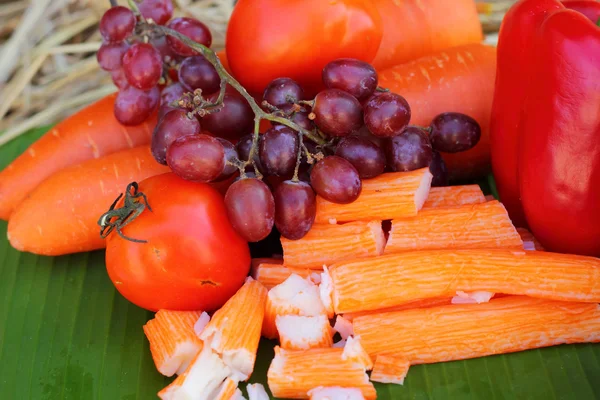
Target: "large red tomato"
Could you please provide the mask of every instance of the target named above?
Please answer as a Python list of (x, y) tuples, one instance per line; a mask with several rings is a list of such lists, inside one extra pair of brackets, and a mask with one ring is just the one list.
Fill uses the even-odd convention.
[(235, 7), (229, 23), (226, 39), (226, 49), (229, 65), (234, 75), (251, 93), (260, 94), (271, 80), (280, 77), (290, 77), (299, 82), (309, 94), (314, 94), (321, 85), (321, 71), (327, 63), (337, 58), (346, 57), (356, 58), (368, 62), (372, 61), (378, 50), (382, 36), (382, 25), (379, 13), (370, 0), (239, 0)]
[(170, 172), (146, 179), (139, 184), (139, 192), (145, 194), (152, 211), (146, 209), (135, 219), (122, 229), (123, 234), (131, 238), (148, 241), (144, 243), (137, 243), (121, 238), (115, 230), (107, 237), (106, 264), (109, 275), (119, 292), (130, 301), (143, 308), (154, 311), (161, 309), (178, 310), (197, 310), (210, 311), (218, 309), (241, 287), (250, 268), (250, 256), (248, 244), (234, 231), (228, 219), (222, 196), (208, 184), (195, 183), (183, 180)]

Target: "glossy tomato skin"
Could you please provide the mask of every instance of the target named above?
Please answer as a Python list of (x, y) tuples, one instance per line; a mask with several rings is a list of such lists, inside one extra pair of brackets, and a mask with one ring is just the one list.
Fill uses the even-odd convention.
[(382, 36), (382, 25), (379, 13), (370, 0), (338, 0), (334, 1), (314, 0), (239, 0), (235, 7), (228, 26), (226, 48), (229, 65), (235, 77), (252, 93), (261, 93), (271, 80), (281, 77), (288, 77), (298, 81), (308, 95), (313, 95), (322, 88), (321, 71), (327, 63), (339, 58), (354, 58), (369, 62), (373, 60), (378, 50)]
[(146, 240), (148, 243), (136, 243), (123, 239), (115, 231), (107, 238), (106, 261), (108, 273), (119, 292), (131, 302), (152, 312), (160, 309), (213, 311), (222, 306), (242, 285), (250, 267), (250, 256), (248, 244), (233, 229), (227, 216), (222, 195), (208, 184), (195, 183), (184, 180), (171, 173), (150, 177), (140, 183), (139, 190), (147, 196), (152, 211), (146, 210), (122, 230), (124, 234), (135, 239)]

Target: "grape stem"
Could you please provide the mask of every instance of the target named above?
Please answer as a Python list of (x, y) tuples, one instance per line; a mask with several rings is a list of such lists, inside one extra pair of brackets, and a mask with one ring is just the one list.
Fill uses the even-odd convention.
[(407, 126), (410, 127), (420, 129), (427, 132), (429, 135), (431, 132), (431, 127), (426, 127), (418, 125), (411, 124)]

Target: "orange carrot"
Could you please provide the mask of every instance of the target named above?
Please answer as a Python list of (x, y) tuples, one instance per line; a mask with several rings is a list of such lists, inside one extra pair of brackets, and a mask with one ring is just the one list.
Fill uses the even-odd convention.
[(410, 363), (411, 362), (402, 357), (398, 356), (379, 355), (376, 359), (371, 376), (371, 381), (376, 382), (397, 384), (402, 385), (410, 367)]
[[(411, 123), (427, 126), (436, 115), (445, 112), (461, 112), (474, 118), (481, 125), (482, 133), (480, 141), (474, 148), (465, 152), (453, 154), (446, 153), (442, 155), (447, 164), (451, 178), (471, 178), (483, 176), (489, 172), (490, 156), (489, 127), (496, 69), (496, 48), (479, 44), (472, 44), (448, 49), (379, 72), (379, 85), (405, 97), (411, 106), (412, 114)], [(455, 1), (439, 0), (448, 3), (448, 7), (455, 7)]]
[(343, 348), (319, 348), (307, 350), (285, 350), (275, 346), (275, 356), (267, 372), (268, 384), (274, 397), (296, 399), (304, 399), (309, 397), (308, 392), (317, 387), (338, 387), (359, 388), (366, 399), (376, 399), (376, 392), (365, 371), (364, 367), (350, 360), (342, 360)]
[(146, 145), (112, 154), (63, 169), (44, 181), (17, 208), (10, 218), (8, 226), (8, 237), (12, 246), (18, 250), (45, 255), (60, 255), (77, 252), (81, 252), (104, 248), (105, 244), (99, 233), (98, 219), (131, 181), (140, 181), (148, 177), (170, 171), (168, 167), (158, 164), (151, 155), (149, 147)]
[(37, 185), (59, 170), (92, 159), (96, 159), (108, 154), (146, 144), (150, 142), (152, 132), (156, 123), (156, 115), (137, 126), (123, 126), (115, 118), (113, 108), (116, 94), (111, 94), (66, 119), (57, 125), (32, 145), (20, 156), (0, 172), (0, 219), (7, 220), (14, 210)]
[(543, 247), (539, 242), (533, 235), (533, 234), (526, 229), (520, 227), (516, 228), (523, 242), (523, 246), (525, 250), (529, 250), (546, 251)]
[(523, 242), (512, 223), (504, 206), (498, 200), (483, 203), (452, 208), (435, 208), (422, 211), (414, 217), (392, 220), (392, 228), (383, 254), (388, 254), (411, 250), (462, 248), (466, 249), (487, 248), (506, 248), (523, 249)]
[(381, 15), (384, 34), (377, 54), (372, 63), (378, 70), (386, 68), (450, 47), (471, 43), (479, 43), (482, 39), (482, 29), (474, 0), (454, 0), (450, 2), (446, 0), (380, 0), (373, 3)]
[(451, 304), (452, 298), (448, 297), (431, 297), (433, 298), (421, 299), (412, 301), (399, 305), (387, 308), (347, 313), (342, 314), (345, 320), (351, 321), (360, 316), (389, 312), (401, 311), (411, 309), (427, 308), (434, 307), (442, 305), (447, 305)]
[(362, 184), (362, 190), (357, 200), (348, 204), (338, 204), (330, 202), (317, 195), (317, 212), (315, 223), (319, 224), (336, 223), (363, 220), (390, 219), (416, 215), (423, 205), (429, 191), (432, 177), (428, 168), (423, 168), (418, 170), (407, 172), (385, 173), (375, 178), (364, 180)]
[(423, 206), (423, 210), (433, 208), (456, 207), (469, 204), (476, 204), (485, 202), (486, 199), (479, 185), (463, 185), (461, 186), (433, 187), (429, 190), (429, 194)]
[(364, 316), (354, 319), (354, 329), (360, 336), (364, 347), (369, 354), (377, 359), (383, 355), (392, 355), (404, 357), (412, 364), (430, 363), (471, 358), (513, 352), (565, 343), (600, 342), (600, 309), (598, 304), (554, 301), (523, 296), (511, 296), (476, 305), (455, 305)]
[(284, 266), (280, 264), (266, 263), (256, 263), (254, 259), (251, 271), (251, 276), (262, 284), (268, 289), (270, 289), (282, 283), (293, 274), (295, 274), (303, 278), (320, 278), (319, 271), (312, 270), (307, 268), (293, 268)]
[(188, 366), (191, 360), (199, 353), (202, 348), (202, 341), (199, 339), (194, 330), (194, 325), (200, 317), (201, 311), (177, 311), (159, 310), (155, 315), (154, 319), (147, 322), (143, 327), (144, 332), (148, 339), (152, 356), (158, 371), (165, 376), (170, 376), (183, 373)]
[(454, 296), (459, 291), (471, 292), (480, 291), (520, 295), (563, 301), (600, 302), (600, 259), (592, 257), (533, 251), (489, 250), (427, 250), (401, 253), (338, 263), (331, 267), (330, 277), (322, 277), (322, 281), (332, 279), (331, 296), (335, 312), (340, 314), (397, 306), (417, 299)]
[(301, 267), (321, 270), (324, 265), (328, 265), (338, 260), (351, 259), (379, 255), (383, 253), (385, 243), (385, 239), (381, 225), (381, 221), (364, 222), (360, 221), (340, 225), (316, 224), (301, 240), (289, 240), (282, 237), (281, 242), (284, 253), (284, 265), (291, 267)]

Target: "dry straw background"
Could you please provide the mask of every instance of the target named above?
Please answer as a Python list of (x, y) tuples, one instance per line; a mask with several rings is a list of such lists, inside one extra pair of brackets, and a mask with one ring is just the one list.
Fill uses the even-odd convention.
[[(116, 90), (108, 74), (99, 69), (96, 61), (95, 52), (102, 43), (97, 27), (102, 14), (109, 6), (109, 0), (0, 0), (0, 133), (0, 145), (34, 127), (54, 123), (73, 113), (84, 106)], [(213, 34), (213, 48), (219, 50), (224, 47), (227, 22), (233, 8), (234, 0), (172, 0), (176, 7), (175, 16), (189, 16), (197, 18), (209, 26)], [(484, 30), (491, 35), (492, 42), (504, 13), (515, 0), (478, 0), (477, 4)]]

